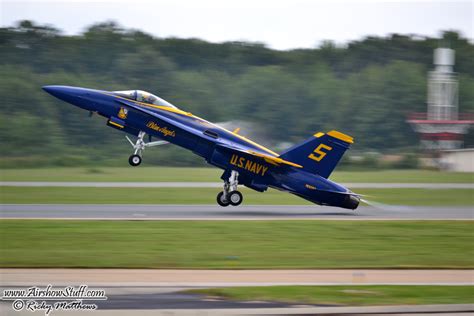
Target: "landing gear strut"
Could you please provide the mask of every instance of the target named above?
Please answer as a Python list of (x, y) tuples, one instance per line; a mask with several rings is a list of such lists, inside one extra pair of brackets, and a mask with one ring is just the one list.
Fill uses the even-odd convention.
[(157, 141), (145, 143), (143, 139), (146, 134), (145, 132), (141, 131), (140, 131), (138, 135), (138, 137), (135, 143), (132, 142), (128, 136), (125, 136), (134, 149), (134, 153), (129, 157), (129, 164), (132, 166), (137, 166), (141, 164), (142, 160), (143, 151), (144, 151), (146, 147), (150, 147), (162, 145), (169, 143), (166, 141)]
[(238, 182), (238, 171), (231, 171), (231, 175), (229, 181), (225, 181), (224, 184), (223, 191), (219, 192), (217, 196), (217, 203), (221, 206), (225, 207), (229, 205), (236, 206), (240, 205), (243, 200), (243, 195), (237, 190)]

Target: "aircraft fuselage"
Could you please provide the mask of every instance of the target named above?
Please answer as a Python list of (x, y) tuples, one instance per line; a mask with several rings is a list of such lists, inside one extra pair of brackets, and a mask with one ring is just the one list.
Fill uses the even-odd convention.
[(136, 136), (141, 132), (187, 149), (202, 157), (210, 164), (224, 170), (222, 178), (225, 182), (231, 175), (232, 171), (238, 171), (238, 183), (263, 193), (269, 187), (289, 192), (315, 203), (353, 209), (357, 207), (359, 200), (350, 190), (317, 174), (306, 171), (302, 168), (290, 165), (282, 165), (277, 162), (278, 154), (238, 134), (211, 123), (190, 113), (174, 108), (168, 108), (127, 99), (106, 91), (65, 86), (45, 86), (43, 89), (57, 98), (91, 112), (96, 113), (108, 119), (108, 125), (115, 128)]

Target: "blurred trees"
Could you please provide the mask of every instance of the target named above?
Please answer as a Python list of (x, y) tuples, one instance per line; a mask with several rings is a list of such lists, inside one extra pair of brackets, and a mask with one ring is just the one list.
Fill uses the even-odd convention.
[[(424, 111), (426, 107), (426, 74), (432, 67), (432, 50), (442, 44), (456, 49), (456, 70), (460, 75), (460, 111), (474, 111), (474, 45), (454, 31), (444, 32), (440, 38), (424, 38), (394, 34), (388, 38), (368, 37), (341, 47), (327, 40), (317, 48), (282, 51), (271, 50), (260, 43), (230, 42), (215, 44), (196, 39), (156, 38), (139, 31), (123, 29), (112, 21), (94, 25), (78, 36), (66, 36), (53, 27), (38, 25), (30, 21), (22, 21), (16, 27), (0, 28), (0, 87), (1, 103), (0, 130), (2, 139), (3, 159), (16, 159), (24, 157), (53, 157), (57, 163), (67, 164), (73, 161), (125, 161), (130, 151), (120, 132), (105, 129), (104, 120), (96, 118), (87, 119), (87, 113), (57, 100), (42, 91), (41, 86), (51, 84), (73, 85), (108, 90), (141, 89), (154, 93), (183, 109), (214, 122), (237, 120), (253, 122), (265, 131), (266, 145), (274, 146), (282, 142), (297, 142), (318, 131), (337, 129), (356, 137), (355, 150), (368, 151), (396, 152), (401, 148), (416, 148), (419, 140), (405, 121), (406, 114), (413, 111)], [(161, 147), (146, 159), (164, 164), (192, 164), (197, 162), (191, 155), (176, 149)], [(84, 158), (74, 160), (72, 156)]]

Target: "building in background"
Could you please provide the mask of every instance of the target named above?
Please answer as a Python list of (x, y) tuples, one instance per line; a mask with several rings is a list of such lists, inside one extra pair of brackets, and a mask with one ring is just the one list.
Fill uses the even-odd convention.
[(442, 152), (439, 161), (441, 168), (448, 171), (461, 172), (474, 172), (474, 148), (465, 149), (447, 150)]
[[(455, 59), (455, 55), (454, 50), (446, 48), (439, 48), (434, 50), (434, 59), (435, 69), (429, 72), (428, 78), (427, 109), (427, 113), (412, 113), (409, 117), (407, 121), (420, 136), (421, 141), (421, 145), (435, 160), (435, 164), (444, 169), (448, 164), (443, 163), (443, 155), (452, 155), (453, 151), (462, 148), (465, 134), (467, 134), (469, 128), (474, 122), (474, 115), (465, 113), (459, 113), (458, 102), (458, 80), (457, 75), (453, 70)], [(474, 151), (467, 151), (462, 156), (471, 155), (471, 165), (474, 158)], [(450, 169), (460, 169), (451, 165), (458, 160), (449, 160)]]

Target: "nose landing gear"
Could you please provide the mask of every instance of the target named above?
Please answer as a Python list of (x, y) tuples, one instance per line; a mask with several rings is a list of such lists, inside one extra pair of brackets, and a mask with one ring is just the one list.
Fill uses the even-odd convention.
[(238, 171), (231, 171), (231, 175), (229, 181), (225, 181), (224, 184), (223, 191), (219, 192), (217, 196), (217, 203), (221, 206), (225, 207), (229, 205), (236, 206), (240, 205), (243, 200), (243, 196), (241, 192), (237, 191), (238, 179)]
[(134, 149), (134, 153), (130, 156), (128, 161), (131, 166), (137, 166), (141, 164), (142, 160), (143, 151), (144, 151), (146, 147), (152, 147), (167, 144), (169, 143), (166, 141), (157, 141), (145, 143), (143, 139), (146, 134), (145, 132), (141, 131), (140, 131), (138, 135), (138, 138), (135, 143), (132, 142), (128, 136), (125, 136)]

